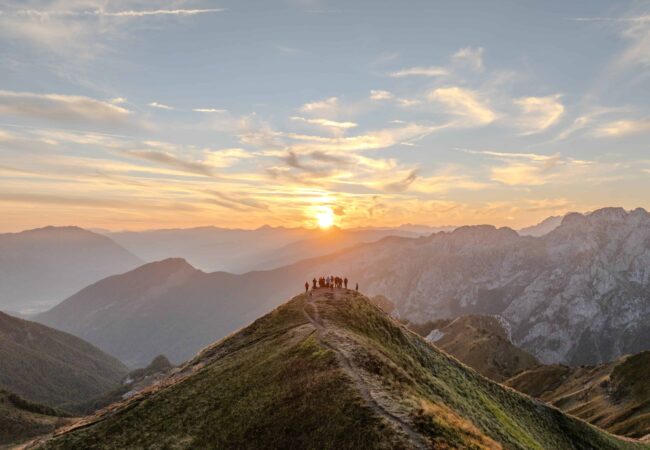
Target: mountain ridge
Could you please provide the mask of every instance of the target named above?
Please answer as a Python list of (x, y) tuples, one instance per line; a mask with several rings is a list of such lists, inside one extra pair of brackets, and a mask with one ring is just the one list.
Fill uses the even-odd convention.
[(33, 447), (47, 449), (98, 448), (106, 448), (125, 445), (145, 447), (153, 444), (181, 448), (360, 448), (486, 448), (539, 449), (550, 448), (583, 449), (645, 448), (642, 444), (617, 438), (543, 404), (490, 381), (434, 347), (390, 318), (363, 295), (341, 289), (318, 289), (310, 295), (301, 294), (234, 334), (205, 348), (168, 378), (120, 404), (116, 404), (59, 432), (52, 439), (36, 442)]

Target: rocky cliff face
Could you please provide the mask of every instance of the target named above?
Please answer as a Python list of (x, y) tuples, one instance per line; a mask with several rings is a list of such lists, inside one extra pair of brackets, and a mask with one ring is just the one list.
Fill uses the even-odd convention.
[(439, 233), (421, 239), (392, 239), (354, 249), (336, 258), (329, 266), (360, 280), (361, 288), (370, 295), (383, 294), (396, 304), (398, 315), (414, 323), (467, 314), (499, 314), (511, 324), (513, 341), (546, 363), (593, 364), (611, 360), (627, 353), (635, 353), (650, 347), (650, 215), (643, 208), (628, 212), (620, 208), (605, 208), (587, 215), (569, 214), (558, 228), (543, 237), (524, 237), (507, 228), (497, 229), (491, 226), (463, 227), (451, 233)]

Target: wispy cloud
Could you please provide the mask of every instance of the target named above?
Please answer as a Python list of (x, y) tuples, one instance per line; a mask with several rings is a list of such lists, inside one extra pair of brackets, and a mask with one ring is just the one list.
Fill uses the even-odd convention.
[(393, 98), (394, 97), (392, 93), (388, 91), (384, 90), (371, 90), (370, 93), (370, 99), (373, 100), (379, 101), (384, 100), (389, 100)]
[(510, 186), (540, 186), (550, 182), (560, 180), (569, 181), (575, 177), (586, 174), (588, 170), (593, 170), (593, 162), (562, 157), (559, 153), (549, 155), (526, 153), (464, 150), (470, 153), (483, 155), (501, 160), (502, 164), (490, 167), (490, 178), (494, 181)]
[(228, 111), (224, 109), (206, 108), (195, 108), (191, 110), (195, 112), (206, 113), (225, 113)]
[(435, 77), (444, 76), (449, 74), (449, 72), (446, 68), (434, 66), (425, 67), (421, 66), (416, 66), (395, 71), (390, 73), (389, 76), (395, 78), (399, 78), (415, 76), (420, 77)]
[(173, 110), (176, 109), (172, 106), (161, 103), (154, 101), (147, 104), (151, 107), (167, 110)]
[(467, 66), (472, 70), (479, 72), (484, 69), (483, 58), (484, 49), (481, 47), (476, 48), (470, 47), (460, 48), (452, 57), (452, 60), (456, 63)]
[(320, 101), (310, 102), (305, 104), (300, 107), (300, 111), (309, 113), (316, 112), (329, 111), (336, 110), (339, 105), (339, 99), (336, 97), (330, 97)]
[(87, 16), (116, 17), (135, 18), (151, 16), (192, 16), (201, 14), (221, 12), (226, 9), (221, 8), (212, 8), (208, 9), (166, 9), (144, 10), (127, 10), (109, 11), (102, 9), (74, 10), (46, 10), (24, 9), (17, 10), (14, 14), (19, 15), (39, 17), (65, 16), (82, 17)]
[(292, 120), (311, 124), (327, 128), (341, 129), (345, 130), (357, 127), (358, 125), (357, 123), (346, 121), (348, 122), (342, 122), (336, 121), (320, 118), (305, 118), (297, 116), (290, 117)]
[(618, 120), (604, 123), (593, 129), (593, 134), (598, 137), (616, 137), (650, 132), (650, 119), (641, 119), (639, 120)]
[(15, 116), (22, 116), (39, 119), (45, 119), (60, 122), (80, 122), (113, 125), (126, 123), (132, 112), (111, 102), (104, 101), (82, 96), (58, 94), (40, 94), (36, 93), (7, 91), (2, 90), (0, 94), (0, 113)]
[(464, 119), (465, 124), (475, 126), (485, 125), (494, 121), (497, 116), (480, 98), (476, 92), (460, 87), (448, 87), (444, 88), (438, 88), (430, 91), (427, 97), (429, 101), (438, 103), (442, 105), (448, 113), (458, 116)]
[(515, 120), (518, 126), (524, 129), (526, 134), (530, 134), (540, 132), (545, 130), (557, 123), (562, 116), (565, 109), (563, 105), (560, 101), (561, 95), (556, 94), (551, 96), (541, 97), (527, 97), (519, 98), (514, 100), (515, 105), (519, 107), (522, 114)]

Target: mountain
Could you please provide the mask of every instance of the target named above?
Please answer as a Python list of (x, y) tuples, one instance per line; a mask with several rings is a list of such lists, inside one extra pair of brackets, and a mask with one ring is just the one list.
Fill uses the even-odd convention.
[(269, 292), (286, 297), (304, 282), (304, 277), (287, 284), (292, 275), (285, 268), (276, 276), (276, 272), (254, 272), (244, 275), (235, 275), (223, 272), (206, 273), (194, 268), (183, 259), (175, 258), (144, 265), (128, 273), (109, 277), (87, 287), (50, 310), (35, 317), (37, 321), (78, 336), (116, 356), (130, 367), (143, 367), (157, 355), (164, 353), (175, 363), (180, 363), (206, 345), (234, 331), (279, 304), (280, 300), (265, 299)]
[(37, 404), (26, 400), (17, 395), (0, 388), (0, 447), (15, 445), (35, 437), (50, 433), (62, 426), (68, 424), (73, 420), (67, 414), (47, 406)]
[(126, 400), (72, 425), (51, 439), (42, 441), (36, 447), (42, 449), (133, 448), (227, 448), (250, 449), (268, 448), (397, 449), (454, 448), (565, 449), (601, 449), (646, 448), (642, 444), (617, 438), (531, 398), (492, 382), (437, 349), (393, 320), (363, 296), (343, 289), (320, 289), (309, 295), (300, 295), (240, 331), (205, 349), (170, 377)]
[(501, 321), (492, 316), (470, 315), (444, 321), (430, 330), (426, 339), (488, 378), (501, 382), (524, 370), (528, 370), (540, 366), (539, 362), (531, 355), (512, 344), (509, 336)]
[(650, 348), (650, 215), (643, 208), (628, 212), (620, 208), (605, 208), (586, 215), (576, 213), (565, 216), (560, 227), (541, 237), (523, 237), (511, 229), (488, 226), (461, 227), (450, 233), (441, 233), (415, 239), (387, 238), (375, 243), (358, 246), (311, 263), (306, 273), (344, 273), (371, 295), (383, 295), (396, 305), (395, 315), (410, 322), (425, 322), (471, 314), (501, 315), (511, 327), (513, 343), (545, 363), (594, 364), (613, 360), (625, 354), (637, 353)]
[(47, 309), (57, 302), (93, 282), (110, 275), (130, 270), (143, 262), (107, 237), (76, 227), (46, 227), (17, 233), (0, 234), (0, 308), (21, 311), (34, 311)]
[(182, 229), (155, 230), (136, 232), (132, 231), (111, 233), (106, 234), (120, 244), (145, 260), (150, 262), (175, 257), (183, 258), (195, 267), (207, 271), (226, 271), (232, 273), (243, 273), (253, 270), (266, 270), (294, 263), (303, 259), (327, 254), (359, 243), (376, 241), (386, 236), (392, 235), (416, 237), (419, 233), (398, 229), (373, 229), (345, 230), (335, 227), (326, 230), (316, 229), (275, 227), (265, 226), (254, 230), (229, 229), (206, 227)]
[(564, 216), (552, 216), (545, 219), (541, 222), (535, 225), (523, 228), (517, 231), (522, 236), (530, 236), (537, 237), (545, 235), (552, 231), (561, 225), (562, 220)]
[(650, 352), (646, 352), (624, 357), (612, 362), (595, 366), (570, 367), (557, 365), (541, 366), (523, 372), (505, 382), (509, 386), (549, 403), (568, 413), (590, 422), (610, 432), (635, 438), (650, 436), (650, 364)]
[(120, 358), (133, 368), (145, 365), (156, 355), (163, 353), (178, 364), (207, 344), (230, 333), (279, 304), (307, 280), (326, 274), (343, 274), (373, 297), (381, 295), (395, 308), (392, 314), (405, 321), (418, 323), (475, 314), (500, 316), (508, 326), (513, 343), (546, 364), (561, 363), (572, 365), (601, 363), (650, 348), (650, 214), (640, 209), (631, 212), (609, 207), (586, 215), (568, 214), (557, 229), (542, 237), (523, 237), (511, 229), (488, 226), (464, 227), (419, 238), (386, 237), (376, 242), (359, 244), (328, 254), (272, 270), (235, 275), (222, 272), (204, 273), (177, 259), (146, 265), (132, 272), (108, 278), (86, 288), (35, 319), (79, 336)]
[(75, 336), (32, 322), (16, 318), (0, 312), (0, 388), (5, 388), (32, 401), (54, 406), (87, 400), (117, 386), (127, 371), (125, 366), (117, 360)]

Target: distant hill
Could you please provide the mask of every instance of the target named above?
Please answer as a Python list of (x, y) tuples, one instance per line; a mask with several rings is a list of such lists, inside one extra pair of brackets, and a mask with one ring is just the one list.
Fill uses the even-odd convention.
[(532, 369), (540, 366), (539, 362), (531, 355), (512, 344), (508, 335), (501, 322), (493, 316), (470, 315), (448, 320), (431, 329), (426, 337), (428, 341), (450, 354), (488, 378), (500, 382), (505, 380), (524, 370)]
[(17, 395), (0, 388), (0, 446), (11, 446), (28, 440), (32, 438), (53, 432), (57, 428), (70, 423), (73, 419), (67, 414), (47, 406), (41, 405), (28, 401)]
[(403, 229), (372, 229), (344, 230), (336, 227), (326, 230), (316, 229), (275, 227), (265, 226), (252, 230), (228, 229), (212, 227), (106, 233), (109, 237), (145, 260), (150, 262), (177, 257), (183, 258), (195, 267), (205, 271), (224, 271), (232, 273), (243, 273), (255, 270), (267, 270), (294, 263), (303, 259), (324, 255), (359, 243), (372, 242), (391, 235), (417, 237), (420, 233)]
[(523, 449), (623, 449), (644, 448), (641, 444), (618, 439), (556, 409), (492, 382), (437, 349), (390, 318), (365, 297), (341, 289), (333, 292), (322, 289), (310, 296), (300, 295), (237, 333), (205, 349), (173, 375), (119, 404), (114, 404), (94, 416), (85, 418), (37, 446), (42, 449), (133, 448), (221, 449), (302, 448), (359, 449), (494, 448)]
[(72, 402), (78, 402), (87, 400), (117, 386), (128, 370), (122, 363), (75, 336), (32, 322), (16, 318), (0, 312), (0, 388), (5, 388), (29, 400), (51, 406), (57, 406)]
[(17, 233), (0, 234), (0, 309), (24, 312), (42, 311), (91, 283), (107, 276), (133, 269), (143, 262), (107, 237), (76, 227), (46, 227)]
[[(182, 362), (204, 346), (234, 331), (277, 305), (280, 300), (271, 300), (294, 290), (305, 282), (303, 277), (297, 278), (293, 285), (286, 282), (293, 276), (283, 271), (275, 277), (273, 272), (254, 272), (244, 275), (236, 275), (220, 272), (208, 274), (196, 269), (182, 259), (175, 258), (144, 265), (128, 273), (107, 278), (87, 287), (50, 310), (35, 317), (36, 320), (49, 326), (72, 333), (116, 356), (132, 368), (145, 366), (158, 354), (165, 353), (174, 364)], [(268, 292), (276, 293), (269, 297)]]
[(623, 357), (613, 362), (596, 366), (571, 367), (556, 365), (538, 367), (522, 372), (504, 383), (520, 391), (541, 399), (569, 413), (592, 423), (613, 433), (638, 438), (650, 435), (650, 352)]

